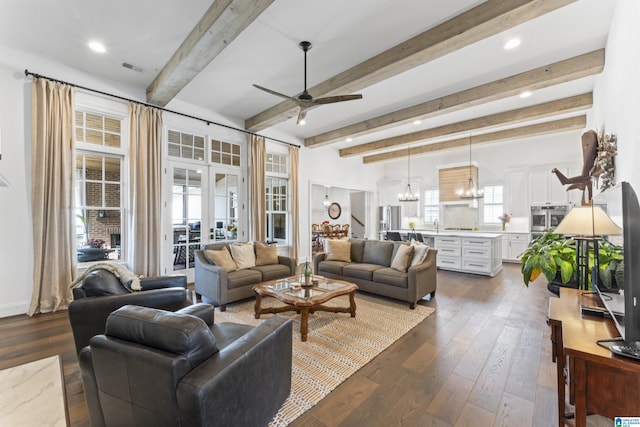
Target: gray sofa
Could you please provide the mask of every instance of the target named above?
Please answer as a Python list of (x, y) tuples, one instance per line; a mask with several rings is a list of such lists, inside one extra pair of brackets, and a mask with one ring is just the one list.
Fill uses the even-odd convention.
[(254, 296), (253, 286), (262, 282), (291, 276), (295, 274), (296, 263), (290, 258), (285, 256), (278, 256), (278, 264), (264, 265), (228, 272), (211, 262), (205, 255), (204, 250), (219, 250), (225, 247), (229, 248), (229, 243), (216, 243), (206, 245), (201, 250), (195, 251), (195, 277), (194, 286), (196, 293), (202, 296), (202, 301), (220, 307), (220, 311), (225, 311), (227, 304)]
[(408, 302), (411, 308), (415, 309), (415, 303), (428, 294), (433, 298), (436, 291), (436, 260), (437, 250), (431, 247), (422, 263), (408, 268), (407, 272), (403, 272), (390, 268), (393, 259), (399, 246), (404, 243), (399, 242), (358, 239), (350, 239), (351, 245), (351, 262), (326, 260), (326, 253), (319, 253), (314, 256), (314, 273), (322, 276), (349, 281), (358, 285), (360, 290)]

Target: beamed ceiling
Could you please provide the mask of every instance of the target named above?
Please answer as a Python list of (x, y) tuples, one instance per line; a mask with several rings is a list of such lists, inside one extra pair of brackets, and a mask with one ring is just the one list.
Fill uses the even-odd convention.
[[(184, 0), (154, 0), (91, 2), (76, 0), (9, 0), (0, 16), (0, 45), (60, 62), (146, 95), (147, 102), (171, 108), (183, 102), (218, 112), (245, 129), (303, 144), (308, 148), (333, 147), (343, 157), (359, 156), (365, 164), (405, 157), (410, 144), (412, 155), (420, 156), (473, 143), (502, 143), (545, 134), (584, 130), (596, 76), (603, 71), (606, 39), (616, 1), (588, 0), (322, 0)], [(254, 83), (294, 97), (303, 90), (303, 52), (296, 46), (304, 39), (314, 44), (308, 55), (308, 89), (314, 97), (361, 93), (364, 99), (318, 106), (309, 110), (305, 127), (296, 125), (297, 105), (252, 87)], [(108, 50), (101, 56), (86, 49), (86, 42), (99, 39)], [(514, 50), (502, 49), (505, 43), (516, 36), (522, 44)], [(49, 76), (47, 69), (29, 70)], [(518, 96), (525, 91), (533, 92), (527, 99)], [(50, 75), (65, 81), (66, 76)]]

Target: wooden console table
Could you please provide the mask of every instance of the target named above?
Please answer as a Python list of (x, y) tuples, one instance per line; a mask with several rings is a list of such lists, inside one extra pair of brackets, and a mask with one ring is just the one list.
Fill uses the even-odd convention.
[[(581, 316), (580, 304), (595, 306), (602, 305), (597, 295), (582, 295), (584, 291), (560, 287), (560, 298), (549, 298), (549, 323), (551, 327), (552, 356), (557, 368), (557, 385), (559, 426), (586, 427), (586, 414), (599, 414), (612, 419), (617, 416), (640, 416), (640, 363), (628, 358), (613, 355), (609, 350), (598, 345), (597, 340), (614, 338), (619, 336), (612, 320), (591, 316)], [(565, 382), (569, 387), (569, 403), (574, 405), (574, 414), (567, 411)]]

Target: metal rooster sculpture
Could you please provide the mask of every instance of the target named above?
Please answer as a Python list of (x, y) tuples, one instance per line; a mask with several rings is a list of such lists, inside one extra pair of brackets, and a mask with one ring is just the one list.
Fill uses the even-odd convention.
[(602, 191), (614, 185), (614, 170), (613, 159), (617, 152), (616, 141), (615, 135), (606, 135), (600, 138), (600, 143), (597, 133), (593, 130), (588, 130), (582, 134), (582, 141), (583, 167), (580, 175), (572, 177), (567, 177), (554, 167), (551, 172), (557, 176), (562, 185), (568, 185), (567, 191), (577, 189), (583, 191), (582, 203), (587, 205), (591, 204), (593, 190), (593, 181), (601, 177), (603, 182), (602, 187)]

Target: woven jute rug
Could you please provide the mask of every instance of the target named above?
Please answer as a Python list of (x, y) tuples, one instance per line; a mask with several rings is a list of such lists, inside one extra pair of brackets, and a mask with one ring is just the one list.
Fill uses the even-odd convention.
[[(406, 303), (361, 293), (356, 293), (356, 317), (352, 318), (346, 313), (315, 312), (309, 316), (309, 332), (307, 342), (300, 342), (299, 317), (295, 312), (279, 314), (294, 319), (293, 344), (292, 387), (291, 393), (269, 426), (276, 427), (285, 426), (316, 404), (325, 396), (390, 345), (435, 311), (431, 308), (419, 305), (412, 311)], [(226, 313), (215, 310), (215, 323), (230, 322), (256, 325), (273, 315), (264, 313), (259, 321), (254, 318), (254, 302), (253, 300), (228, 305)], [(348, 306), (348, 297), (344, 296), (328, 301), (325, 305)], [(263, 297), (262, 307), (283, 305), (278, 300)]]

